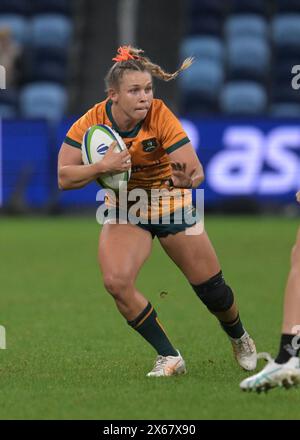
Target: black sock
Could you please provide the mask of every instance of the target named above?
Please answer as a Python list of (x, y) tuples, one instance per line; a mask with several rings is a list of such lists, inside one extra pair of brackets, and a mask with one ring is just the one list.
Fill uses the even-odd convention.
[[(295, 348), (293, 346), (292, 341), (295, 337), (295, 335), (298, 340), (298, 338), (296, 335), (286, 334), (282, 334), (281, 337), (280, 346), (278, 354), (275, 360), (276, 363), (281, 364), (288, 362), (291, 357), (295, 357), (299, 356), (300, 348)], [(298, 347), (299, 343), (297, 341), (297, 347)]]
[(172, 345), (158, 320), (156, 312), (149, 302), (146, 307), (136, 319), (132, 321), (127, 321), (127, 323), (146, 339), (153, 347), (159, 355), (166, 356), (178, 356), (178, 353)]
[(220, 321), (220, 323), (222, 327), (227, 334), (227, 335), (231, 337), (231, 338), (238, 339), (245, 333), (242, 323), (238, 314), (235, 320), (234, 320), (230, 322), (226, 322)]

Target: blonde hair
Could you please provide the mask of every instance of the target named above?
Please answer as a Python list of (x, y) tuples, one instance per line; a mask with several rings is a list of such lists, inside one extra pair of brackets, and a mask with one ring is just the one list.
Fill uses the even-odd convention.
[(105, 78), (106, 92), (111, 88), (118, 87), (123, 75), (126, 70), (131, 70), (144, 72), (145, 71), (149, 72), (152, 76), (165, 81), (169, 81), (175, 79), (180, 72), (190, 67), (194, 59), (193, 57), (186, 58), (181, 65), (178, 70), (173, 73), (166, 72), (158, 65), (154, 63), (147, 57), (143, 56), (144, 52), (142, 49), (135, 48), (131, 46), (124, 46), (119, 48), (118, 52), (119, 54), (112, 60), (116, 60), (116, 62), (109, 70)]

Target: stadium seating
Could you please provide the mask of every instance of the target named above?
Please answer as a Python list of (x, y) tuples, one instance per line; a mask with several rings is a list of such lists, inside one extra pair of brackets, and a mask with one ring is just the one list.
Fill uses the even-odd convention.
[(300, 14), (290, 14), (285, 14), (274, 17), (272, 21), (272, 37), (273, 41), (276, 46), (300, 46)]
[(189, 113), (211, 113), (216, 111), (218, 103), (218, 94), (224, 81), (224, 47), (221, 41), (218, 37), (210, 35), (205, 35), (201, 36), (189, 36), (183, 40), (180, 50), (181, 57), (184, 58), (191, 56), (195, 57), (194, 64), (181, 76), (180, 85), (182, 92), (181, 104), (183, 109)]
[[(225, 102), (236, 93), (236, 87), (241, 86), (245, 97), (252, 86), (255, 102), (266, 102), (255, 107), (260, 114), (261, 108), (270, 109), (270, 114), (291, 114), (291, 116), (298, 115), (299, 91), (295, 92), (291, 87), (291, 66), (300, 63), (300, 0), (217, 0), (189, 0), (186, 8), (187, 18), (186, 34), (180, 46), (180, 59), (190, 56), (195, 56), (195, 64), (183, 74), (179, 82), (183, 107), (192, 112), (211, 112), (226, 108)], [(55, 84), (59, 88), (65, 85), (68, 79), (68, 56), (71, 45), (73, 29), (71, 0), (0, 0), (0, 28), (9, 27), (15, 40), (23, 47), (24, 58), (21, 70), (23, 77), (20, 82), (20, 86), (47, 83)], [(4, 103), (0, 100), (3, 113), (12, 114), (9, 109), (18, 109), (17, 103)]]
[(213, 60), (217, 62), (223, 63), (224, 57), (224, 48), (222, 43), (220, 39), (216, 37), (212, 36), (192, 36), (185, 38), (182, 42), (180, 49), (181, 58), (183, 59), (193, 55), (197, 61), (202, 61), (202, 59), (209, 59)]
[[(299, 116), (300, 94), (291, 87), (292, 73), (292, 66), (300, 64), (300, 0), (230, 0), (226, 3), (222, 0), (189, 0), (187, 11), (187, 33), (180, 46), (180, 57), (194, 56), (199, 63), (187, 72), (180, 83), (182, 110), (189, 112), (202, 112), (207, 113), (224, 111), (228, 114), (259, 114), (268, 113), (275, 116), (292, 117)], [(217, 98), (219, 92), (221, 97)]]
[(273, 44), (273, 74), (271, 79), (272, 83), (271, 100), (271, 114), (295, 117), (298, 113), (299, 97), (299, 91), (293, 90), (291, 85), (292, 75), (291, 71), (293, 66), (299, 64), (300, 54), (300, 14), (292, 13), (284, 13), (274, 17), (271, 23), (271, 28)]
[(224, 26), (225, 30), (225, 34), (227, 38), (237, 38), (245, 36), (251, 36), (263, 38), (267, 38), (268, 34), (268, 25), (266, 20), (262, 16), (254, 14), (237, 14), (229, 17), (225, 22)]
[(30, 34), (30, 30), (28, 20), (24, 17), (20, 15), (14, 14), (0, 14), (0, 29), (4, 28), (8, 28), (11, 30), (13, 38), (21, 45), (25, 45), (29, 42)]
[(33, 17), (31, 25), (31, 33), (32, 45), (35, 47), (55, 47), (64, 48), (70, 44), (72, 33), (72, 23), (70, 19), (62, 15), (58, 14), (41, 14)]
[(15, 100), (8, 102), (0, 97), (1, 113), (7, 117), (16, 115), (19, 107), (23, 116), (43, 116), (52, 119), (61, 116), (66, 107), (66, 91), (63, 86), (67, 79), (68, 56), (73, 29), (73, 24), (71, 20), (71, 0), (0, 0), (0, 28), (11, 28), (12, 36), (19, 44), (23, 55), (20, 60), (19, 72), (22, 72), (22, 76), (18, 75), (19, 86), (23, 87), (20, 93), (19, 106)]
[(258, 83), (247, 81), (237, 81), (235, 82), (230, 82), (225, 85), (220, 96), (220, 108), (224, 113), (232, 115), (253, 115), (262, 114), (265, 112), (267, 104), (267, 96), (264, 88)]
[(20, 95), (20, 107), (22, 116), (30, 118), (46, 118), (50, 120), (56, 120), (62, 117), (66, 109), (67, 101), (67, 96), (65, 88), (55, 83), (37, 82), (38, 83), (28, 84), (22, 89)]
[[(271, 46), (269, 41), (270, 27), (267, 19), (269, 11), (265, 1), (257, 0), (233, 0), (226, 4), (220, 1), (202, 1), (190, 0), (188, 11), (189, 19), (188, 34), (181, 43), (180, 52), (180, 57), (194, 56), (199, 63), (191, 67), (181, 80), (180, 84), (182, 96), (181, 101), (183, 108), (190, 112), (210, 112), (222, 109), (228, 113), (247, 114), (261, 114), (268, 106), (268, 95), (266, 87), (270, 72), (270, 64), (272, 59)], [(230, 106), (239, 91), (244, 94), (246, 101), (242, 107), (237, 106), (235, 111), (234, 105)], [(218, 98), (223, 89), (222, 98)], [(253, 91), (253, 98), (249, 97)]]
[(218, 62), (211, 59), (202, 59), (201, 61), (197, 61), (180, 77), (180, 85), (182, 93), (181, 103), (186, 112), (191, 113), (210, 113), (215, 111), (218, 103), (218, 97), (224, 78), (223, 66)]
[(188, 92), (195, 92), (214, 99), (217, 95), (219, 91), (223, 81), (224, 74), (222, 66), (218, 63), (212, 60), (206, 59), (202, 59), (204, 60), (194, 62), (194, 63), (181, 77), (180, 82), (182, 89), (183, 93)]
[(227, 50), (228, 48), (228, 57), (227, 59), (229, 75), (230, 79), (245, 79), (264, 80), (268, 72), (270, 61), (270, 49), (265, 39), (258, 37), (242, 36), (238, 38), (233, 38), (228, 41)]
[(27, 58), (27, 60), (24, 77), (24, 83), (35, 81), (53, 81), (62, 84), (66, 83), (67, 76), (68, 54), (66, 49), (49, 47), (45, 48), (33, 48)]

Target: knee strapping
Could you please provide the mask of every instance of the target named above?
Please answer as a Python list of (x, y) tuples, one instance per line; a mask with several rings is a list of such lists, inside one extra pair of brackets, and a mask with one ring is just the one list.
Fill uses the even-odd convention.
[(197, 295), (200, 299), (206, 306), (211, 312), (222, 312), (226, 311), (230, 309), (234, 302), (234, 296), (232, 291), (230, 287), (226, 285), (225, 281), (223, 277), (222, 271), (221, 271), (204, 283), (197, 285), (192, 285), (193, 288)]

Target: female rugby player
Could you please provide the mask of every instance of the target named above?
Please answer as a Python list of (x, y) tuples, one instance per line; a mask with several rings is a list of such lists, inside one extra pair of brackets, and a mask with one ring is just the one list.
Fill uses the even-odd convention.
[[(198, 187), (204, 179), (203, 169), (193, 148), (179, 121), (161, 100), (153, 98), (152, 77), (167, 81), (171, 80), (192, 63), (192, 59), (186, 59), (178, 71), (170, 74), (144, 56), (142, 50), (124, 46), (119, 49), (113, 65), (106, 76), (107, 99), (93, 107), (70, 128), (60, 150), (58, 162), (58, 181), (60, 189), (70, 189), (81, 188), (104, 173), (118, 173), (132, 168), (132, 172), (127, 191), (138, 188), (148, 191), (163, 188), (172, 194), (173, 205), (169, 207), (170, 221), (166, 224), (105, 223), (100, 234), (99, 249), (99, 262), (105, 288), (112, 296), (119, 311), (131, 326), (156, 350), (158, 355), (153, 369), (147, 376), (171, 376), (186, 372), (185, 362), (168, 338), (152, 305), (135, 286), (137, 275), (151, 252), (152, 238), (156, 235), (167, 254), (181, 270), (200, 299), (217, 318), (230, 339), (238, 363), (246, 370), (253, 370), (256, 366), (256, 351), (254, 343), (242, 325), (232, 290), (225, 282), (216, 254), (205, 231), (196, 235), (197, 221), (186, 221), (193, 212), (191, 197), (189, 189)], [(105, 124), (116, 130), (126, 143), (128, 150), (117, 154), (113, 153), (114, 144), (111, 145), (102, 161), (91, 165), (83, 165), (80, 150), (83, 136), (87, 129), (96, 124)], [(173, 220), (178, 213), (184, 218), (180, 225)], [(160, 219), (166, 213), (160, 205), (159, 210)]]
[[(291, 256), (291, 267), (287, 282), (284, 303), (282, 331), (279, 349), (279, 351), (274, 361), (268, 353), (260, 353), (258, 357), (265, 357), (268, 361), (267, 365), (257, 374), (246, 379), (241, 382), (240, 387), (244, 390), (252, 391), (253, 390), (260, 392), (279, 386), (284, 386), (287, 388), (300, 383), (300, 360), (299, 356), (300, 350), (300, 227), (296, 239), (296, 243), (293, 248)], [(295, 197), (300, 204), (300, 190)]]

